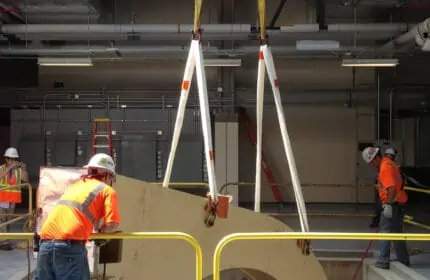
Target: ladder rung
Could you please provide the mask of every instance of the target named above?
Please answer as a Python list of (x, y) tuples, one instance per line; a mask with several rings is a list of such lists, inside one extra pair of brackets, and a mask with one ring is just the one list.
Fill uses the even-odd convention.
[(95, 145), (92, 147), (99, 148), (110, 148), (110, 145)]
[(98, 134), (94, 136), (97, 137), (104, 137), (108, 138), (110, 136), (107, 134)]

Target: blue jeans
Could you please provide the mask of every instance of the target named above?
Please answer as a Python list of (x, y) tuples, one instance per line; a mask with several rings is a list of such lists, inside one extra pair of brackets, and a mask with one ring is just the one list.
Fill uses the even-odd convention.
[(84, 244), (66, 241), (45, 241), (40, 244), (38, 255), (36, 273), (36, 280), (90, 280), (90, 274), (87, 255), (87, 251)]
[[(403, 206), (401, 206), (394, 204), (393, 207), (393, 214), (392, 218), (386, 218), (381, 212), (381, 216), (380, 231), (382, 233), (403, 233), (405, 210)], [(409, 254), (407, 248), (406, 241), (393, 241), (395, 251), (398, 261), (405, 264), (409, 264)], [(391, 241), (383, 240), (380, 244), (380, 256), (379, 263), (390, 263), (390, 245)]]

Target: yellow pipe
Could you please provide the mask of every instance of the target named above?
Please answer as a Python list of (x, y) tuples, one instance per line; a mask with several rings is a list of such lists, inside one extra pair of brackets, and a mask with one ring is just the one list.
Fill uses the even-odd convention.
[[(192, 245), (195, 251), (196, 261), (196, 280), (203, 280), (203, 272), (202, 268), (203, 262), (202, 250), (201, 247), (195, 238), (188, 234), (180, 232), (134, 232), (130, 233), (93, 234), (90, 239), (178, 239), (183, 240), (187, 242)], [(33, 233), (0, 233), (0, 239), (32, 239), (34, 235)]]
[[(201, 186), (205, 187), (209, 186), (208, 183), (202, 182), (173, 182), (168, 184), (170, 185), (168, 186)], [(158, 186), (162, 186), (163, 183), (161, 182), (149, 182), (149, 184), (157, 185)]]
[(309, 232), (305, 233), (295, 232), (287, 232), (283, 233), (279, 232), (270, 232), (266, 233), (260, 232), (262, 233), (236, 233), (230, 234), (221, 239), (216, 246), (213, 256), (213, 280), (220, 280), (220, 260), (221, 254), (226, 245), (237, 240), (280, 240), (284, 239), (291, 240), (303, 239), (336, 240), (398, 240), (421, 241), (430, 241), (430, 234), (406, 234), (384, 233), (329, 233), (319, 232), (315, 233)]
[(430, 194), (430, 190), (420, 189), (407, 186), (405, 186), (404, 189), (407, 190), (417, 192), (423, 193)]
[(409, 224), (417, 226), (425, 229), (430, 230), (430, 226), (419, 223), (409, 219), (404, 219), (404, 223), (405, 222)]

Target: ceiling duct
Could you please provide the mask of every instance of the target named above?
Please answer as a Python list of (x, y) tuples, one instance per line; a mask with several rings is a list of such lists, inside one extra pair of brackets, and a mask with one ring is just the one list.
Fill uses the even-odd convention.
[(384, 50), (388, 50), (393, 49), (399, 46), (411, 43), (415, 40), (415, 41), (418, 45), (423, 47), (427, 40), (430, 27), (430, 18), (427, 18), (427, 19), (420, 23), (416, 25), (407, 32), (390, 41), (384, 45), (379, 49)]

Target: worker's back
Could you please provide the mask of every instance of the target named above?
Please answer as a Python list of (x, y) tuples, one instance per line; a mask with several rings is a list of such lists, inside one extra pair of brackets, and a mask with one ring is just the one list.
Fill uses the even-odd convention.
[[(65, 192), (58, 203), (43, 224), (40, 233), (41, 239), (85, 240), (88, 240), (94, 228), (94, 226), (101, 218), (105, 218), (105, 222), (109, 222), (109, 215), (115, 217), (119, 214), (114, 210), (118, 207), (109, 203), (111, 197), (116, 195), (114, 189), (106, 184), (94, 179), (81, 179)], [(114, 204), (116, 204), (116, 199), (113, 199)], [(104, 202), (109, 199), (108, 203)]]

